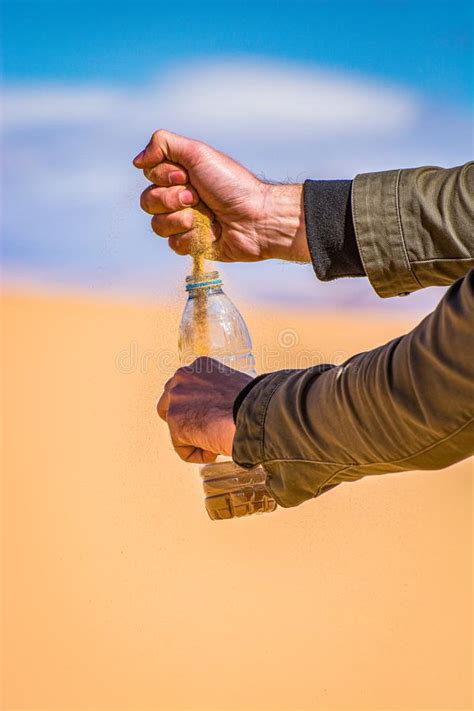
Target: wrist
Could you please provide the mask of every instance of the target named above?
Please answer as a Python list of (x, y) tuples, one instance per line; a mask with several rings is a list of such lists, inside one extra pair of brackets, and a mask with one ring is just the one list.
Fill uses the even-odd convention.
[(279, 259), (298, 262), (311, 262), (311, 257), (307, 241), (303, 197), (303, 185), (270, 185), (265, 185), (262, 216), (261, 237), (263, 238), (262, 255), (264, 259)]

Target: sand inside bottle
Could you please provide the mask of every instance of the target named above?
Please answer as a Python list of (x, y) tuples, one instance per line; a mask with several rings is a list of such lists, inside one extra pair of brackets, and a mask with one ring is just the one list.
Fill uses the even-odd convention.
[[(212, 257), (212, 222), (210, 217), (199, 208), (194, 208), (194, 227), (195, 235), (192, 242), (191, 249), (191, 254), (193, 261), (192, 275), (195, 282), (199, 282), (203, 280), (203, 276), (205, 272), (205, 261)], [(195, 352), (196, 357), (209, 355), (210, 346), (209, 331), (207, 313), (208, 290), (205, 288), (198, 288), (195, 293), (194, 302), (194, 310), (193, 315), (195, 323), (195, 331), (196, 335)]]

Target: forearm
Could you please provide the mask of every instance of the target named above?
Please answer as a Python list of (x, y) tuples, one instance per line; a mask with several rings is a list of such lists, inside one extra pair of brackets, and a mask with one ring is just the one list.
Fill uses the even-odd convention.
[(327, 281), (342, 277), (366, 276), (359, 254), (352, 217), (351, 194), (352, 180), (317, 181), (307, 180), (304, 185), (267, 185), (265, 204), (265, 217), (262, 230), (262, 238), (265, 244), (264, 258), (282, 259), (299, 262), (311, 262), (318, 279)]
[(264, 216), (261, 224), (260, 235), (262, 242), (262, 258), (267, 259), (278, 259), (306, 263), (311, 262), (311, 257), (307, 243), (305, 217), (303, 206), (303, 188), (302, 184), (292, 185), (278, 185), (268, 184), (265, 189), (264, 208)]
[(312, 263), (317, 277), (324, 281), (351, 276), (367, 276), (378, 295), (383, 297), (401, 295), (432, 285), (449, 285), (462, 276), (474, 265), (474, 162), (458, 168), (447, 169), (427, 167), (358, 175), (354, 180), (318, 181), (307, 180), (304, 185), (267, 186), (264, 224), (261, 232), (265, 242), (264, 257)]
[(292, 506), (317, 495), (336, 484), (357, 479), (367, 475), (416, 469), (442, 468), (472, 453), (473, 433), (472, 428), (474, 335), (472, 329), (474, 309), (474, 271), (465, 278), (453, 285), (436, 310), (410, 333), (370, 352), (359, 354), (340, 367), (326, 366), (300, 371), (285, 371), (268, 375), (249, 392), (239, 408), (233, 454), (236, 463), (246, 467), (262, 463), (268, 474), (270, 489), (282, 506)]

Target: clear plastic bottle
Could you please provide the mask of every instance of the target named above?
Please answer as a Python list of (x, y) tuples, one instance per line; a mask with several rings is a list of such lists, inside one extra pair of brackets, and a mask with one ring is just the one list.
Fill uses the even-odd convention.
[[(250, 335), (241, 314), (222, 290), (222, 282), (217, 271), (201, 274), (196, 279), (193, 275), (186, 277), (186, 289), (188, 296), (180, 326), (178, 347), (181, 365), (188, 365), (202, 354), (216, 359), (228, 366), (252, 376), (256, 375)], [(250, 469), (243, 469), (233, 462), (231, 458), (219, 456), (216, 462), (201, 466), (199, 471), (203, 481), (206, 509), (211, 519), (216, 520), (234, 518), (256, 513), (270, 512), (276, 510), (277, 504), (265, 486), (266, 474), (263, 468), (259, 466)]]

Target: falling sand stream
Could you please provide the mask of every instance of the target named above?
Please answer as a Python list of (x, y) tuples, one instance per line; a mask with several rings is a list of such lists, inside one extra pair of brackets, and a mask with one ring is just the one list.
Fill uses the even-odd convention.
[[(195, 236), (192, 243), (191, 252), (193, 263), (192, 275), (194, 282), (198, 283), (204, 279), (205, 269), (205, 260), (212, 257), (212, 243), (211, 218), (199, 208), (193, 208)], [(208, 355), (210, 346), (207, 316), (207, 289), (203, 288), (197, 288), (195, 294), (194, 319), (195, 319), (196, 333), (195, 353), (196, 357)]]

